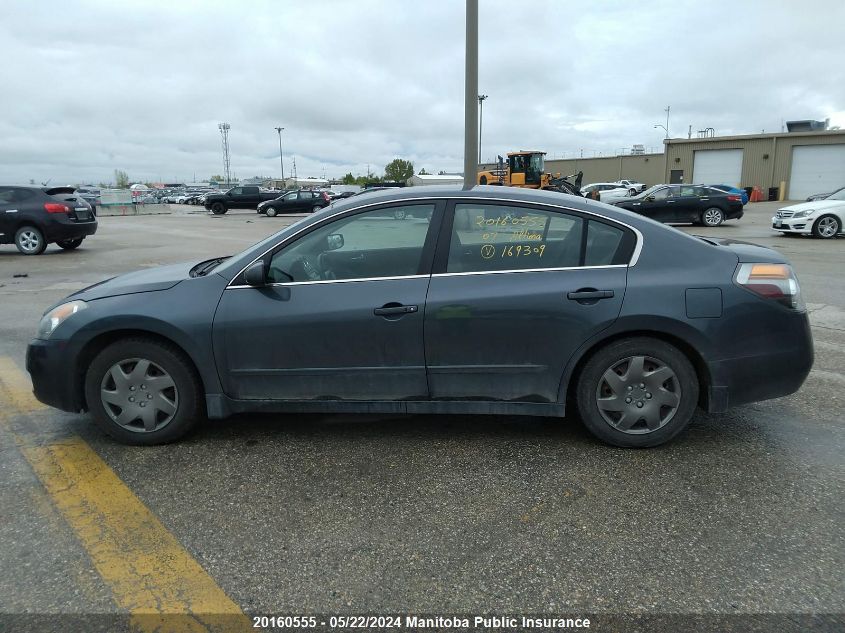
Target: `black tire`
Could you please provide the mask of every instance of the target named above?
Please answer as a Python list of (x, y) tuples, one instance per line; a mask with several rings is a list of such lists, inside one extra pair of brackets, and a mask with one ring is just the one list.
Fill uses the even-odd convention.
[[(690, 361), (680, 350), (661, 340), (645, 337), (637, 337), (616, 341), (600, 349), (589, 358), (579, 375), (576, 385), (577, 408), (584, 424), (591, 433), (606, 443), (621, 447), (653, 447), (665, 443), (683, 431), (690, 423), (698, 401), (699, 393), (698, 377)], [(628, 384), (626, 376), (633, 371), (636, 377), (632, 359), (643, 357), (644, 382)], [(611, 371), (619, 377), (618, 388), (625, 397), (619, 396), (610, 389), (605, 377)], [(648, 414), (658, 418), (653, 430), (648, 430), (646, 420), (640, 417)], [(649, 382), (649, 368), (660, 368), (661, 373)], [(671, 377), (659, 383), (664, 367), (668, 368)], [(663, 404), (669, 398), (677, 398), (677, 405)], [(602, 398), (604, 413), (599, 408), (599, 394), (604, 394)], [(619, 411), (610, 411), (613, 402), (618, 402)], [(627, 368), (623, 374), (617, 373), (620, 363)], [(614, 425), (628, 426), (628, 430), (621, 430)]]
[[(152, 445), (168, 443), (177, 440), (189, 432), (204, 415), (203, 394), (199, 377), (189, 359), (177, 347), (155, 340), (142, 337), (133, 337), (113, 343), (101, 351), (89, 365), (85, 378), (85, 394), (88, 408), (95, 423), (104, 432), (121, 443), (133, 445)], [(112, 414), (108, 413), (100, 393), (108, 387), (109, 375), (115, 366), (125, 362), (124, 367), (133, 367), (132, 363), (138, 359), (149, 361), (152, 366), (164, 371), (173, 383), (173, 396), (167, 396), (175, 405), (175, 410), (161, 426), (149, 431), (139, 427), (140, 420), (131, 423), (132, 427), (119, 424), (112, 416), (122, 414), (122, 409), (109, 405)], [(139, 397), (138, 402), (147, 402), (140, 400), (141, 394), (152, 395), (143, 381), (151, 381), (157, 376), (148, 376), (132, 379), (130, 370), (130, 379), (132, 384), (139, 382), (132, 391)], [(154, 397), (149, 402), (155, 402)]]
[(319, 211), (323, 208), (324, 208), (323, 205), (318, 204), (311, 207), (311, 213), (315, 213)]
[(27, 255), (40, 255), (46, 249), (47, 243), (42, 231), (36, 227), (31, 225), (27, 225), (19, 228), (15, 235), (15, 244), (20, 253)]
[(482, 185), (486, 185), (488, 184), (488, 180), (486, 176), (481, 176), (479, 180), (479, 184)]
[(405, 210), (401, 209), (396, 209), (393, 214), (395, 219), (398, 220), (404, 220), (407, 216)]
[(827, 214), (818, 218), (814, 223), (812, 229), (812, 235), (817, 238), (824, 239), (830, 239), (835, 237), (843, 230), (839, 219), (835, 215)]
[(225, 204), (221, 202), (214, 202), (211, 206), (211, 211), (216, 215), (221, 215), (226, 214), (227, 210), (228, 210)]
[(64, 240), (57, 242), (57, 245), (66, 250), (73, 250), (79, 247), (82, 243), (85, 238), (81, 237), (80, 238)]
[(722, 224), (725, 219), (725, 213), (719, 207), (711, 207), (706, 209), (701, 213), (700, 220), (703, 225), (709, 227), (716, 227)]
[(278, 211), (275, 207), (269, 206), (265, 208), (265, 212), (268, 217), (274, 217), (277, 215)]

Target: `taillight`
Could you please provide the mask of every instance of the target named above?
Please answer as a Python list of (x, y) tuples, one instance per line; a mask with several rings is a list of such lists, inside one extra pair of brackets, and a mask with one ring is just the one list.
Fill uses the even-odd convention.
[(764, 298), (773, 300), (789, 308), (797, 310), (803, 310), (805, 306), (797, 279), (791, 267), (785, 264), (755, 263), (744, 263), (739, 265), (735, 277), (735, 282), (742, 287)]
[(49, 213), (67, 213), (71, 210), (65, 205), (60, 203), (54, 203), (48, 202), (44, 204), (44, 209)]
[(729, 195), (728, 194), (727, 199), (732, 202), (739, 202), (741, 201), (741, 197), (736, 195)]

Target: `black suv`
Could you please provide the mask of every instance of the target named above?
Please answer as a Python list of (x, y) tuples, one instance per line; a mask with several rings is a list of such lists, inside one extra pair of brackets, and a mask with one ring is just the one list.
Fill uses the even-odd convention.
[(272, 200), (265, 201), (260, 203), (257, 208), (257, 212), (266, 214), (269, 218), (281, 213), (315, 212), (329, 205), (331, 201), (327, 193), (311, 190), (303, 189), (288, 192)]
[(56, 187), (48, 188), (0, 185), (0, 244), (15, 244), (19, 251), (26, 255), (37, 255), (43, 253), (49, 243), (57, 243), (62, 249), (71, 250), (80, 246), (85, 237), (94, 234), (97, 229), (97, 221), (90, 204), (79, 195), (73, 187)]

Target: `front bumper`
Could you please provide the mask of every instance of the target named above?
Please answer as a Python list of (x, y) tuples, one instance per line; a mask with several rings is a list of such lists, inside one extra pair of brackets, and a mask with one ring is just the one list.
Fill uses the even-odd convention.
[(779, 218), (775, 215), (772, 219), (772, 228), (777, 231), (804, 234), (811, 234), (813, 219), (808, 217), (792, 218)]
[(75, 354), (70, 348), (69, 341), (33, 339), (27, 348), (26, 367), (31, 376), (34, 396), (44, 404), (69, 412), (78, 412), (84, 410), (81, 377), (76, 375), (75, 366)]

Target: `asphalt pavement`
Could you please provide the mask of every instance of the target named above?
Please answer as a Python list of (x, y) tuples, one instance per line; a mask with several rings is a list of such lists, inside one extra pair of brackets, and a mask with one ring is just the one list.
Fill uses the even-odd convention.
[[(513, 417), (441, 416), (253, 415), (208, 422), (182, 443), (143, 448), (120, 446), (99, 433), (85, 416), (57, 412), (27, 400), (23, 356), (43, 310), (72, 291), (117, 274), (150, 266), (235, 253), (296, 219), (236, 211), (220, 217), (187, 212), (174, 215), (101, 218), (99, 232), (74, 253), (52, 247), (41, 257), (21, 257), (13, 247), (0, 247), (0, 399), (4, 399), (0, 435), (0, 613), (127, 613), (137, 604), (131, 572), (113, 572), (126, 551), (103, 552), (96, 543), (109, 541), (108, 525), (94, 540), (81, 526), (86, 501), (75, 504), (56, 477), (67, 476), (80, 494), (87, 470), (68, 474), (82, 457), (109, 482), (103, 521), (110, 521), (109, 503), (138, 502), (141, 524), (173, 538), (173, 548), (245, 613), (505, 613), (780, 614), (789, 619), (801, 614), (833, 614), (834, 631), (845, 608), (843, 526), (845, 430), (845, 239), (782, 238), (769, 227), (777, 203), (748, 204), (744, 218), (713, 229), (682, 227), (686, 231), (752, 241), (779, 249), (793, 261), (810, 311), (816, 350), (815, 366), (802, 390), (790, 397), (739, 407), (718, 415), (698, 413), (689, 431), (668, 445), (650, 450), (621, 450), (598, 443), (574, 420)], [(152, 584), (161, 575), (131, 569)]]

